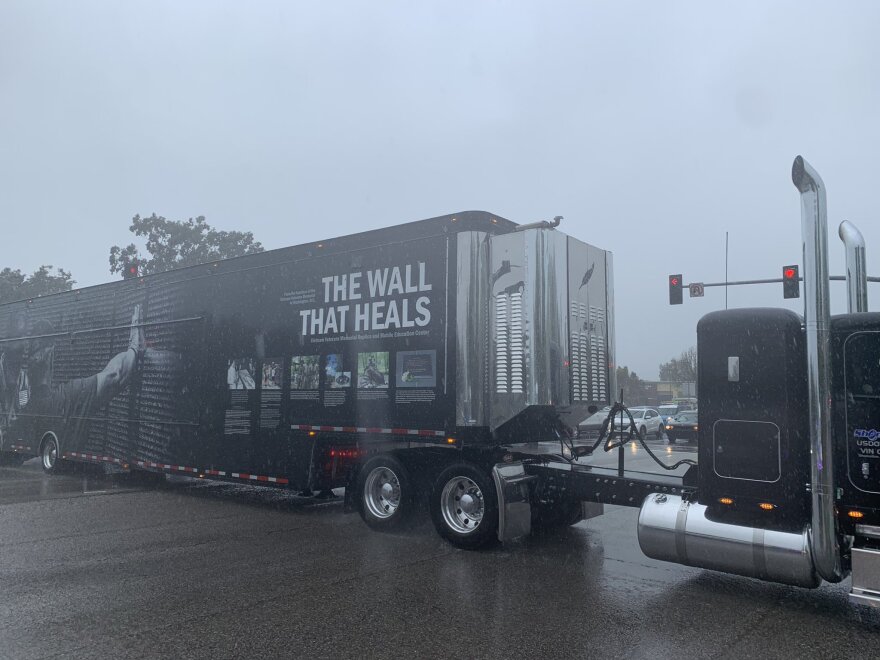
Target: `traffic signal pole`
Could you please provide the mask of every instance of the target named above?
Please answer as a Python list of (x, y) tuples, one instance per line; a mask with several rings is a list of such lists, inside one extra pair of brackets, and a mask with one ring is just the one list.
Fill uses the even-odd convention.
[[(846, 258), (847, 276), (828, 276), (829, 281), (846, 281), (848, 292), (848, 312), (867, 311), (867, 282), (880, 282), (880, 277), (867, 276), (866, 272), (864, 239), (858, 229), (850, 221), (843, 221), (839, 227), (839, 235), (846, 249)], [(760, 284), (783, 283), (783, 296), (787, 299), (800, 297), (800, 283), (804, 279), (799, 275), (799, 265), (783, 266), (783, 278), (773, 278), (735, 281), (727, 281), (727, 253), (725, 259), (725, 282), (695, 282), (684, 284), (681, 274), (670, 275), (668, 279), (669, 287), (670, 304), (682, 304), (682, 288), (686, 286), (690, 292), (690, 297), (703, 297), (704, 288), (725, 286), (725, 308), (727, 308), (727, 287), (734, 286)]]
[[(768, 278), (766, 279), (742, 280), (738, 281), (712, 282), (704, 283), (699, 282), (684, 284), (681, 286), (690, 288), (693, 284), (704, 288), (711, 287), (722, 287), (760, 284), (783, 283), (790, 281), (784, 278)], [(847, 281), (846, 276), (833, 275), (829, 277), (829, 281)], [(866, 282), (880, 282), (880, 277), (870, 276), (866, 276)], [(676, 303), (672, 302), (672, 285), (670, 280), (670, 304), (681, 304), (681, 302)], [(798, 276), (797, 281), (799, 282), (803, 281), (803, 277)], [(701, 297), (692, 295), (691, 297)]]

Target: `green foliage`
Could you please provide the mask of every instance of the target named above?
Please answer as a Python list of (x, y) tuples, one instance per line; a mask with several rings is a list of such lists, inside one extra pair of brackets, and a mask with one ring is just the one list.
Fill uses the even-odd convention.
[(129, 229), (137, 236), (146, 238), (146, 249), (151, 258), (143, 257), (133, 243), (125, 247), (113, 246), (110, 251), (110, 273), (123, 273), (133, 261), (138, 263), (140, 274), (153, 274), (176, 268), (194, 265), (263, 251), (262, 245), (254, 239), (252, 232), (219, 231), (211, 227), (203, 215), (183, 221), (168, 220), (154, 213), (148, 217), (135, 216)]
[(52, 265), (42, 265), (29, 277), (17, 269), (13, 270), (7, 267), (0, 271), (0, 303), (33, 298), (72, 289), (75, 282), (72, 278), (72, 274), (58, 267), (56, 275), (51, 273)]
[(682, 353), (680, 356), (660, 365), (659, 370), (660, 381), (679, 382), (696, 382), (697, 378), (697, 352), (695, 347), (691, 347)]
[(648, 395), (648, 393), (645, 383), (638, 376), (635, 372), (630, 372), (627, 366), (617, 367), (617, 375), (618, 391), (613, 393), (613, 399), (617, 400), (620, 395), (620, 389), (623, 389), (623, 400), (626, 405), (639, 405), (644, 403)]

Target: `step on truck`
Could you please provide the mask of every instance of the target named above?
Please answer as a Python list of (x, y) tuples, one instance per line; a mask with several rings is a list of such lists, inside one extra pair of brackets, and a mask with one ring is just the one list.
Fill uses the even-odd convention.
[[(375, 530), (394, 530), (426, 508), (439, 534), (458, 547), (476, 548), (530, 533), (535, 526), (566, 525), (602, 513), (604, 504), (638, 507), (638, 540), (644, 554), (657, 559), (806, 587), (852, 578), (852, 601), (880, 606), (880, 314), (867, 313), (863, 242), (849, 222), (839, 230), (847, 247), (849, 314), (829, 316), (825, 190), (819, 175), (799, 156), (792, 170), (802, 209), (805, 316), (784, 309), (741, 309), (709, 313), (698, 323), (699, 415), (698, 459), (683, 473), (653, 474), (626, 470), (623, 446), (639, 437), (614, 435), (587, 446), (576, 440), (576, 424), (606, 405), (624, 421), (627, 409), (616, 399), (612, 254), (560, 232), (559, 219), (519, 225), (489, 213), (467, 212), (0, 305), (0, 461), (9, 465), (37, 455), (48, 472), (58, 472), (77, 462), (291, 488), (305, 494), (345, 488), (345, 504)], [(601, 467), (591, 459), (602, 449), (619, 452), (617, 468)]]

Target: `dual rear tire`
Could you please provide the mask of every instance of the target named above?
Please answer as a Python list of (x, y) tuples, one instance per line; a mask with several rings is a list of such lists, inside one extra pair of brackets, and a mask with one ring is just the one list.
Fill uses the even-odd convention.
[[(432, 521), (439, 535), (459, 548), (474, 549), (490, 544), (497, 538), (498, 510), (494, 484), (489, 476), (473, 464), (462, 462), (447, 466), (434, 480), (428, 498), (428, 506)], [(355, 483), (358, 510), (365, 523), (374, 530), (391, 531), (399, 529), (410, 521), (417, 507), (418, 497), (408, 470), (400, 460), (391, 455), (380, 455), (370, 459), (362, 466)]]
[(429, 509), (433, 523), (439, 535), (460, 549), (477, 549), (491, 544), (497, 541), (498, 518), (498, 507), (495, 486), (487, 474), (472, 464), (463, 462), (451, 465), (441, 472), (435, 480), (429, 498)]
[(410, 519), (415, 500), (408, 470), (398, 459), (391, 455), (380, 455), (369, 459), (360, 470), (356, 481), (357, 509), (365, 523), (375, 531), (391, 531), (399, 528)]

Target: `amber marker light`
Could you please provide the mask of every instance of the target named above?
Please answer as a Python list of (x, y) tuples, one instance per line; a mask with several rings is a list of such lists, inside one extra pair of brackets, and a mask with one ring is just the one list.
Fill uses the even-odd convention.
[(854, 510), (850, 510), (847, 515), (852, 518), (855, 519), (860, 519), (864, 517), (864, 513), (861, 511)]
[(316, 432), (314, 431), (309, 431), (308, 433), (309, 437), (314, 437), (316, 434)]
[(732, 505), (735, 501), (731, 498), (727, 497), (723, 497), (718, 500), (721, 504), (728, 505)]
[(776, 508), (775, 504), (764, 502), (760, 503), (759, 502), (759, 506), (762, 510), (769, 511), (770, 511)]
[(447, 443), (448, 444), (455, 444), (456, 440), (453, 438), (450, 437), (446, 439)]

